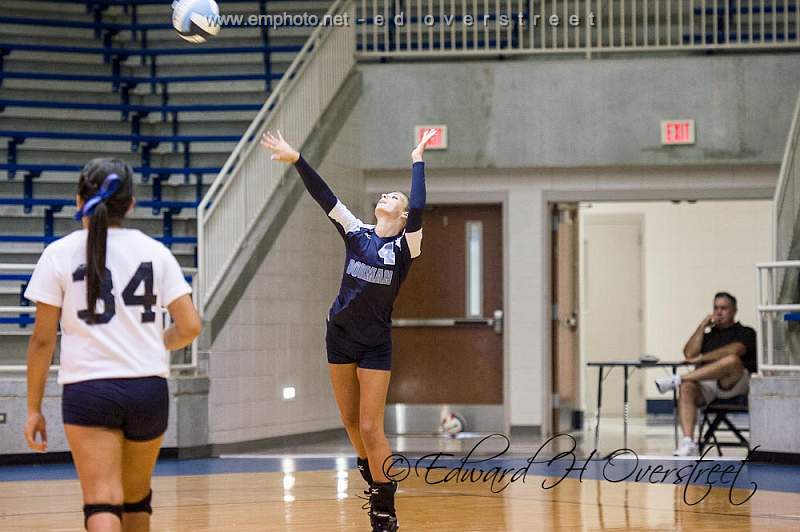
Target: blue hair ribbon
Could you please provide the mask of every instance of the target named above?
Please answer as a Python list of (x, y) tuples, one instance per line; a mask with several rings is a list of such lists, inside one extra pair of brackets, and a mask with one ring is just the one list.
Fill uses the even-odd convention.
[(91, 216), (93, 213), (97, 205), (112, 196), (118, 189), (121, 184), (121, 178), (115, 173), (111, 173), (106, 176), (102, 184), (98, 193), (84, 203), (83, 208), (79, 210), (75, 215), (75, 219), (79, 221), (85, 216)]

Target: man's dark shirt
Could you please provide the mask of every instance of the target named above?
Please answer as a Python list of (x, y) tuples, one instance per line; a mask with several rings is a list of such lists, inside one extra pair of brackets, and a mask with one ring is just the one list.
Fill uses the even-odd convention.
[(755, 330), (737, 322), (724, 330), (718, 327), (711, 328), (711, 332), (704, 334), (702, 344), (701, 353), (707, 353), (714, 350), (734, 342), (740, 342), (745, 346), (746, 351), (742, 358), (742, 362), (745, 369), (752, 373), (757, 372), (756, 339), (756, 334)]

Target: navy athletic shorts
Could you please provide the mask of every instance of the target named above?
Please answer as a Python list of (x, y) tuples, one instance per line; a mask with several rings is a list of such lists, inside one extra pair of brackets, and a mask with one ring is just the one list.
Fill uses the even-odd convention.
[(382, 370), (391, 370), (392, 345), (390, 335), (385, 343), (374, 346), (365, 346), (350, 339), (342, 328), (327, 321), (326, 344), (328, 362), (332, 364), (345, 364), (356, 363), (359, 368)]
[(90, 380), (64, 385), (62, 399), (62, 415), (64, 423), (85, 426), (98, 426), (121, 429), (126, 439), (137, 441), (147, 441), (161, 436), (167, 429), (169, 406), (169, 395), (167, 381), (162, 377), (145, 377), (143, 378), (117, 378)]

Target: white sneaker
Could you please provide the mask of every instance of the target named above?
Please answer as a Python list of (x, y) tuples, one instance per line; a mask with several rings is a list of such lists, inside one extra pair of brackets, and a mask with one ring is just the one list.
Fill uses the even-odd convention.
[(683, 437), (680, 441), (677, 449), (673, 453), (674, 456), (686, 457), (699, 455), (699, 449), (697, 443), (691, 438), (687, 437)]
[(680, 375), (675, 374), (658, 378), (654, 381), (657, 388), (660, 393), (666, 393), (673, 390), (678, 388), (682, 381)]

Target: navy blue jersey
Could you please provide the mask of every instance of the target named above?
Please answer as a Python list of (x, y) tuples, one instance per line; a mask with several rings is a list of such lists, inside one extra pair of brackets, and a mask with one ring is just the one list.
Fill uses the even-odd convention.
[(366, 224), (353, 215), (343, 203), (339, 201), (317, 173), (301, 157), (295, 165), (312, 197), (320, 204), (336, 227), (345, 242), (346, 250), (344, 269), (340, 290), (329, 312), (328, 319), (351, 340), (366, 347), (384, 344), (390, 340), (391, 318), (394, 301), (415, 257), (419, 256), (422, 236), (421, 215), (425, 200), (424, 163), (415, 163), (413, 167), (411, 195), (409, 199), (409, 214), (406, 229), (401, 234), (383, 238), (375, 234), (375, 226)]

